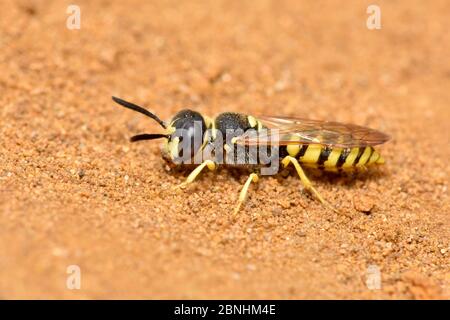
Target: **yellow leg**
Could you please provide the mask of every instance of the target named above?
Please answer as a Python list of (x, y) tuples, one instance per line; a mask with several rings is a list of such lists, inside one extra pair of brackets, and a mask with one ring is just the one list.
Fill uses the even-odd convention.
[(286, 156), (282, 161), (282, 166), (286, 167), (291, 163), (293, 164), (305, 188), (306, 189), (315, 195), (316, 198), (324, 205), (328, 207), (334, 211), (339, 213), (339, 211), (326, 201), (320, 194), (313, 186), (312, 184), (305, 174), (298, 161), (298, 160), (290, 156)]
[(211, 160), (205, 160), (203, 163), (198, 166), (190, 173), (185, 182), (182, 183), (175, 187), (178, 188), (184, 187), (187, 185), (193, 182), (200, 173), (205, 167), (205, 166), (209, 168), (208, 169), (212, 171), (216, 169), (216, 164)]
[(251, 173), (244, 185), (239, 195), (238, 204), (235, 209), (233, 215), (236, 215), (240, 209), (241, 206), (244, 201), (245, 203), (247, 193), (251, 182), (258, 182), (259, 178), (257, 174), (255, 173)]

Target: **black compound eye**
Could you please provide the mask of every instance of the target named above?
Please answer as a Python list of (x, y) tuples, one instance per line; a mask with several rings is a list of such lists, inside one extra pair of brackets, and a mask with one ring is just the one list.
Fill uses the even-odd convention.
[(204, 120), (200, 113), (190, 110), (182, 110), (174, 116), (171, 125), (176, 131), (171, 136), (171, 140), (174, 140), (177, 136), (179, 140), (178, 149), (178, 156), (183, 160), (191, 159), (199, 149), (203, 143), (203, 135), (207, 130), (205, 121)]

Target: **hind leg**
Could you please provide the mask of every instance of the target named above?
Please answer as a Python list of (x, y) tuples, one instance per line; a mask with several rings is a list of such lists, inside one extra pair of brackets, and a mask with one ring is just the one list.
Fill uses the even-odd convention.
[(281, 162), (284, 167), (286, 167), (291, 163), (293, 164), (297, 172), (299, 177), (305, 188), (307, 190), (313, 194), (324, 206), (328, 207), (334, 211), (339, 213), (339, 211), (326, 201), (321, 195), (314, 187), (309, 179), (308, 179), (296, 158), (290, 156), (286, 156)]

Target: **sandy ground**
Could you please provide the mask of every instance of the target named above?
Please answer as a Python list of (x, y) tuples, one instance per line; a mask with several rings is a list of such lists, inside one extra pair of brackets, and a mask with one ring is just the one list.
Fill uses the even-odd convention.
[[(449, 1), (377, 1), (382, 11), (381, 30), (366, 29), (368, 1), (269, 1), (125, 1), (75, 1), (81, 8), (81, 30), (66, 29), (66, 7), (74, 1), (0, 1), (0, 106), (0, 298), (310, 298), (417, 299), (450, 298), (448, 168), (450, 77)], [(394, 136), (381, 150), (387, 162), (384, 167), (356, 177), (328, 175), (312, 177), (319, 191), (348, 215), (343, 216), (326, 209), (304, 192), (297, 177), (264, 177), (259, 185), (251, 188), (249, 200), (235, 221), (230, 217), (245, 176), (226, 170), (206, 174), (184, 192), (171, 189), (188, 174), (169, 172), (160, 157), (158, 142), (128, 143), (130, 135), (145, 132), (159, 132), (158, 126), (147, 118), (112, 104), (111, 94), (149, 107), (166, 119), (185, 106), (210, 115), (225, 111), (279, 114), (351, 122), (377, 128)], [(81, 267), (81, 290), (69, 290), (66, 286), (68, 265)], [(381, 269), (381, 290), (370, 290), (365, 284), (371, 264)]]

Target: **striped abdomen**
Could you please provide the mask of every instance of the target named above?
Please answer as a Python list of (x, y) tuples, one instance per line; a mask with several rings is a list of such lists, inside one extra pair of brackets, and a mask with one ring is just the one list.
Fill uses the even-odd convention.
[(308, 167), (312, 167), (322, 169), (329, 171), (336, 171), (340, 169), (346, 170), (354, 168), (368, 166), (374, 164), (383, 164), (384, 160), (379, 153), (372, 146), (365, 147), (343, 148), (334, 147), (334, 148), (324, 146), (316, 144), (311, 144), (309, 145), (288, 145), (286, 148), (287, 153), (291, 156), (297, 158), (299, 162)]

